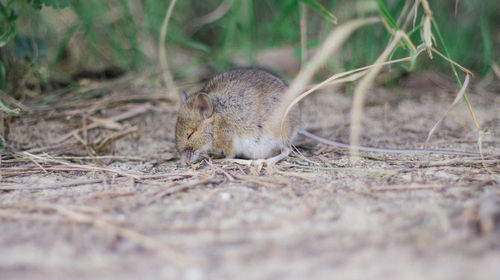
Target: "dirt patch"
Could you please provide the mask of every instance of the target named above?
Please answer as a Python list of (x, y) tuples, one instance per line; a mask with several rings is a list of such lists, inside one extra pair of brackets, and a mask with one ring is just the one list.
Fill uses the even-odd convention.
[[(122, 79), (112, 83), (84, 89), (55, 99), (47, 105), (31, 104), (32, 111), (10, 120), (9, 149), (2, 157), (0, 192), (0, 269), (3, 279), (330, 279), (498, 279), (500, 275), (500, 209), (499, 168), (500, 95), (485, 91), (473, 91), (470, 96), (476, 114), (484, 129), (491, 131), (482, 142), (486, 158), (441, 155), (396, 155), (368, 153), (356, 164), (350, 162), (347, 152), (300, 139), (298, 148), (305, 158), (296, 154), (274, 167), (261, 170), (222, 160), (208, 160), (192, 168), (181, 167), (175, 154), (174, 131), (176, 105), (160, 90), (149, 88), (147, 81), (138, 82)], [(374, 90), (367, 96), (362, 144), (376, 147), (421, 148), (428, 131), (454, 98), (453, 91), (440, 88), (414, 89)], [(312, 97), (303, 103), (305, 126), (315, 133), (344, 142), (348, 141), (351, 96), (329, 90)], [(461, 104), (445, 120), (431, 142), (432, 148), (477, 152), (477, 133), (465, 105)]]

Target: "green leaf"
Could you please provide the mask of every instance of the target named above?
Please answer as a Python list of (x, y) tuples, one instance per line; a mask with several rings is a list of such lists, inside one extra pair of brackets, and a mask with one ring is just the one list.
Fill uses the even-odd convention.
[(1, 153), (5, 150), (6, 144), (6, 143), (2, 135), (0, 133), (0, 153)]
[(173, 39), (173, 41), (181, 45), (192, 48), (193, 49), (199, 50), (204, 52), (207, 53), (210, 51), (210, 47), (207, 45), (201, 42), (193, 40), (187, 39), (181, 39), (177, 40)]
[(486, 20), (484, 16), (480, 16), (480, 26), (482, 42), (482, 50), (483, 62), (483, 66), (481, 70), (482, 73), (485, 74), (489, 71), (491, 63), (493, 59), (492, 50), (493, 42), (491, 38), (491, 34), (489, 23), (487, 19)]
[(382, 1), (383, 0), (377, 0), (377, 2), (379, 10), (384, 18), (391, 27), (396, 30), (399, 30), (399, 27), (398, 27), (396, 22), (390, 13), (385, 5)]
[(328, 20), (335, 24), (337, 24), (337, 18), (329, 11), (322, 5), (316, 0), (298, 0), (303, 3), (312, 9), (316, 12), (320, 14)]
[(0, 90), (1, 90), (5, 89), (6, 85), (6, 71), (3, 63), (0, 60)]
[(16, 30), (14, 25), (13, 24), (9, 24), (5, 29), (4, 31), (0, 33), (0, 48), (6, 45), (16, 34)]
[(70, 0), (28, 0), (28, 3), (32, 3), (33, 7), (38, 10), (42, 9), (42, 5), (49, 7), (51, 7), (57, 9), (61, 9), (66, 7), (69, 6), (70, 2)]

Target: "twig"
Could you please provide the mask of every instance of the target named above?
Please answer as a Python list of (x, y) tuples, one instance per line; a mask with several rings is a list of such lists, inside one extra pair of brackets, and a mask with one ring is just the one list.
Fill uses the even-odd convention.
[[(124, 120), (146, 112), (152, 108), (148, 104), (148, 106), (135, 107), (130, 110), (115, 116), (109, 118), (104, 121), (106, 121), (115, 122)], [(82, 128), (80, 128), (72, 131), (58, 138), (55, 142), (61, 142), (72, 136), (76, 133), (82, 132)], [(94, 122), (86, 127), (89, 130), (100, 126), (103, 124), (96, 122)]]
[(50, 186), (42, 186), (38, 183), (37, 182), (36, 187), (31, 187), (19, 185), (1, 186), (0, 185), (0, 190), (6, 190), (10, 191), (17, 190), (40, 190), (55, 189), (73, 187), (78, 187), (76, 186), (95, 184), (101, 183), (104, 181), (101, 179), (95, 179), (89, 180), (85, 179), (87, 180), (78, 180), (71, 182)]
[(389, 176), (393, 176), (398, 174), (398, 172), (397, 171), (378, 169), (355, 168), (343, 167), (327, 167), (311, 166), (307, 166), (295, 164), (286, 163), (282, 166), (288, 167), (292, 167), (308, 169), (326, 170), (330, 171), (347, 172), (351, 172), (363, 174), (364, 173), (376, 173), (383, 174)]
[(208, 178), (202, 180), (182, 185), (171, 187), (164, 191), (159, 193), (156, 197), (165, 198), (163, 197), (169, 196), (175, 193), (180, 192), (184, 192), (190, 189), (191, 188), (201, 185), (205, 185), (211, 183), (218, 183), (222, 182), (220, 180), (216, 180), (212, 178)]
[(103, 139), (100, 139), (96, 141), (91, 145), (94, 146), (97, 151), (101, 150), (111, 141), (117, 138), (119, 138), (130, 133), (132, 133), (138, 131), (138, 127), (137, 126), (133, 126), (133, 127), (128, 128), (121, 131), (115, 132), (107, 136)]
[(170, 95), (176, 95), (177, 89), (173, 77), (169, 68), (167, 59), (166, 37), (167, 32), (170, 18), (177, 0), (171, 0), (163, 21), (160, 32), (160, 37), (158, 47), (158, 52), (159, 60), (162, 71), (164, 81)]
[(423, 190), (430, 190), (428, 189), (437, 190), (441, 190), (445, 189), (445, 185), (420, 185), (416, 184), (418, 185), (393, 185), (385, 186), (370, 188), (371, 191), (404, 191)]
[(234, 181), (235, 179), (227, 172), (223, 169), (215, 165), (211, 162), (208, 162), (209, 165), (213, 168), (219, 171), (228, 178), (229, 181)]
[(140, 178), (140, 174), (137, 175), (128, 173), (120, 170), (112, 169), (108, 168), (91, 166), (87, 165), (74, 164), (66, 162), (59, 160), (43, 157), (26, 152), (20, 152), (20, 154), (25, 156), (29, 158), (31, 158), (42, 161), (55, 163), (63, 165), (70, 167), (77, 168), (82, 170), (91, 171), (99, 171), (106, 172), (115, 173), (122, 176), (129, 177), (134, 179), (138, 179)]

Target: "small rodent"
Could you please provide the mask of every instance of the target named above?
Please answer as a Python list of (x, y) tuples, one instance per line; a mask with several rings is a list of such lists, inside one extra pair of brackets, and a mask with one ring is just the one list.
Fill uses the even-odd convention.
[[(197, 162), (202, 154), (210, 154), (230, 158), (238, 157), (257, 160), (257, 164), (273, 164), (287, 157), (291, 151), (286, 143), (290, 143), (298, 133), (322, 143), (341, 148), (350, 148), (350, 145), (325, 139), (300, 129), (301, 123), (301, 112), (299, 106), (295, 106), (289, 113), (285, 123), (286, 133), (283, 139), (281, 135), (281, 118), (273, 120), (273, 114), (278, 108), (288, 86), (281, 79), (266, 71), (258, 68), (237, 68), (217, 75), (206, 82), (201, 90), (190, 95), (184, 92), (180, 94), (181, 102), (176, 125), (176, 145), (181, 158), (181, 163), (185, 165)], [(359, 150), (373, 152), (410, 154), (427, 152), (433, 153), (475, 156), (480, 154), (457, 151), (439, 150), (403, 150), (358, 146)]]
[(263, 160), (263, 163), (274, 163), (288, 156), (290, 150), (284, 140), (292, 141), (297, 134), (301, 124), (301, 112), (298, 106), (294, 107), (289, 114), (285, 123), (286, 132), (283, 139), (281, 135), (281, 122), (268, 118), (279, 105), (288, 86), (281, 79), (264, 70), (256, 68), (238, 68), (216, 75), (205, 83), (201, 90), (190, 95), (181, 92), (181, 102), (176, 125), (176, 145), (181, 157), (181, 163), (185, 165), (197, 162), (202, 154), (211, 154), (230, 158), (239, 157), (243, 158)]

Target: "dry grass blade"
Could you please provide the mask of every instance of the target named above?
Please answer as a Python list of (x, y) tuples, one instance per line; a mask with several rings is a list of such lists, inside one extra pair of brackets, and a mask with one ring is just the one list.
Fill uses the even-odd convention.
[[(291, 103), (287, 108), (284, 115), (283, 119), (285, 119), (288, 114), (293, 107), (295, 105), (307, 96), (317, 90), (322, 88), (326, 86), (332, 86), (332, 85), (355, 81), (361, 77), (366, 74), (366, 70), (358, 73), (352, 74), (351, 76), (344, 78), (338, 78), (340, 77), (348, 75), (353, 72), (360, 69), (357, 69), (352, 71), (340, 73), (332, 76), (326, 80), (321, 83), (314, 86), (294, 99)], [(282, 129), (284, 122), (282, 119)]]
[(431, 17), (427, 15), (425, 15), (423, 19), (423, 40), (425, 44), (425, 47), (430, 58), (432, 59), (432, 41), (431, 22)]
[(380, 19), (372, 16), (371, 18), (359, 19), (348, 22), (334, 29), (328, 36), (318, 51), (307, 65), (302, 69), (298, 75), (292, 82), (285, 94), (281, 105), (279, 109), (275, 111), (274, 115), (271, 119), (281, 121), (275, 125), (278, 127), (281, 123), (282, 135), (284, 135), (284, 127), (285, 113), (286, 109), (303, 90), (311, 80), (314, 74), (327, 60), (329, 56), (340, 48), (345, 40), (357, 29), (365, 25), (375, 23), (380, 21)]
[(440, 184), (405, 184), (403, 185), (395, 185), (381, 186), (370, 188), (371, 191), (406, 191), (425, 190), (441, 190), (445, 189), (445, 186)]
[(125, 177), (129, 177), (135, 179), (140, 179), (140, 174), (133, 174), (123, 171), (116, 169), (84, 165), (69, 163), (64, 161), (53, 159), (48, 157), (44, 157), (36, 155), (26, 152), (20, 152), (19, 155), (26, 158), (40, 161), (45, 162), (50, 162), (63, 165), (69, 167), (76, 168), (80, 170), (90, 171), (105, 172), (114, 173)]
[(473, 75), (472, 71), (462, 66), (456, 62), (447, 57), (434, 48), (432, 48), (432, 51), (437, 54), (444, 59), (450, 63), (451, 63), (457, 67), (464, 72), (470, 75)]
[(221, 4), (214, 10), (211, 12), (207, 14), (194, 19), (192, 21), (189, 28), (190, 32), (188, 33), (193, 33), (201, 27), (208, 24), (212, 23), (218, 20), (224, 16), (229, 10), (233, 4), (233, 0), (223, 0)]
[(364, 104), (364, 97), (367, 91), (373, 82), (376, 76), (381, 70), (383, 65), (381, 63), (386, 61), (389, 56), (398, 43), (403, 34), (403, 31), (398, 31), (391, 42), (386, 48), (382, 54), (378, 57), (373, 68), (371, 68), (364, 78), (360, 81), (354, 92), (354, 98), (352, 107), (351, 112), (351, 122), (350, 145), (352, 146), (350, 150), (351, 159), (356, 161), (359, 157), (359, 150), (358, 146), (360, 145), (362, 111)]
[(302, 69), (305, 65), (307, 58), (307, 9), (306, 5), (303, 3), (299, 3), (299, 7), (301, 11), (300, 28), (301, 49), (301, 61), (300, 68)]
[[(119, 130), (123, 129), (123, 126), (115, 121), (114, 121), (107, 119), (102, 119), (90, 116), (88, 118), (93, 122), (104, 128), (115, 130)], [(84, 130), (85, 132), (85, 129)]]
[(138, 127), (137, 126), (133, 126), (133, 127), (128, 128), (121, 131), (115, 132), (111, 134), (106, 136), (105, 138), (97, 140), (97, 141), (92, 144), (94, 149), (98, 151), (102, 150), (106, 146), (112, 141), (114, 140), (130, 133), (133, 133), (138, 131)]
[(452, 103), (448, 108), (444, 114), (435, 124), (431, 129), (428, 134), (427, 138), (424, 145), (424, 149), (427, 149), (431, 136), (432, 136), (439, 125), (453, 108), (462, 100), (463, 95), (464, 95), (469, 83), (469, 75), (467, 74), (466, 76), (462, 87), (459, 91), (455, 99)]
[(493, 71), (494, 72), (498, 79), (500, 79), (500, 66), (499, 68), (498, 64), (494, 63), (493, 62), (491, 66)]
[[(110, 123), (115, 123), (144, 113), (151, 109), (151, 106), (147, 105), (143, 105), (145, 106), (135, 107), (133, 108), (128, 111), (106, 119), (105, 120), (101, 120), (101, 122), (94, 122), (86, 127), (87, 131), (88, 130), (99, 127), (103, 124), (105, 123), (109, 124)], [(55, 142), (57, 143), (61, 142), (78, 133), (82, 131), (82, 128), (79, 128), (72, 131), (58, 138), (57, 138)]]
[(160, 33), (160, 37), (158, 47), (158, 55), (164, 81), (168, 91), (168, 94), (172, 96), (177, 94), (177, 88), (170, 70), (168, 66), (167, 54), (167, 50), (165, 40), (166, 42), (166, 36), (168, 28), (168, 24), (174, 7), (177, 0), (172, 0), (170, 3), (165, 15), (161, 28)]
[(433, 37), (431, 29), (431, 24), (432, 12), (427, 1), (428, 0), (422, 0), (420, 1), (424, 10), (424, 14), (422, 19), (423, 25), (423, 29), (421, 29), (422, 33), (422, 41), (424, 41), (425, 45), (425, 47), (430, 58), (432, 59), (432, 43)]
[(483, 132), (485, 131), (480, 131), (479, 134), (477, 142), (480, 154), (481, 160), (482, 165), (485, 170), (491, 175), (496, 177), (499, 178), (498, 173), (498, 169), (497, 172), (492, 171), (487, 165), (487, 161), (484, 155), (483, 148), (483, 141), (484, 137), (487, 133)]
[(34, 187), (29, 187), (25, 185), (0, 185), (0, 190), (10, 190), (8, 191), (17, 190), (43, 190), (56, 189), (63, 188), (78, 187), (84, 185), (88, 185), (101, 183), (104, 181), (101, 179), (86, 179), (82, 180), (74, 180), (69, 182), (58, 184), (53, 185), (45, 186), (38, 184)]
[[(333, 75), (329, 78), (320, 83), (313, 86), (309, 89), (294, 99), (286, 109), (284, 115), (282, 119), (282, 129), (283, 127), (283, 123), (291, 109), (299, 102), (303, 99), (317, 90), (325, 87), (334, 85), (342, 83), (356, 81), (367, 73), (367, 70), (374, 68), (372, 67), (384, 66), (407, 61), (409, 61), (413, 58), (411, 56), (403, 58), (387, 61), (385, 62), (377, 63), (367, 66), (344, 72)], [(422, 51), (417, 52), (415, 56), (418, 56)], [(350, 77), (344, 78), (346, 76)]]

